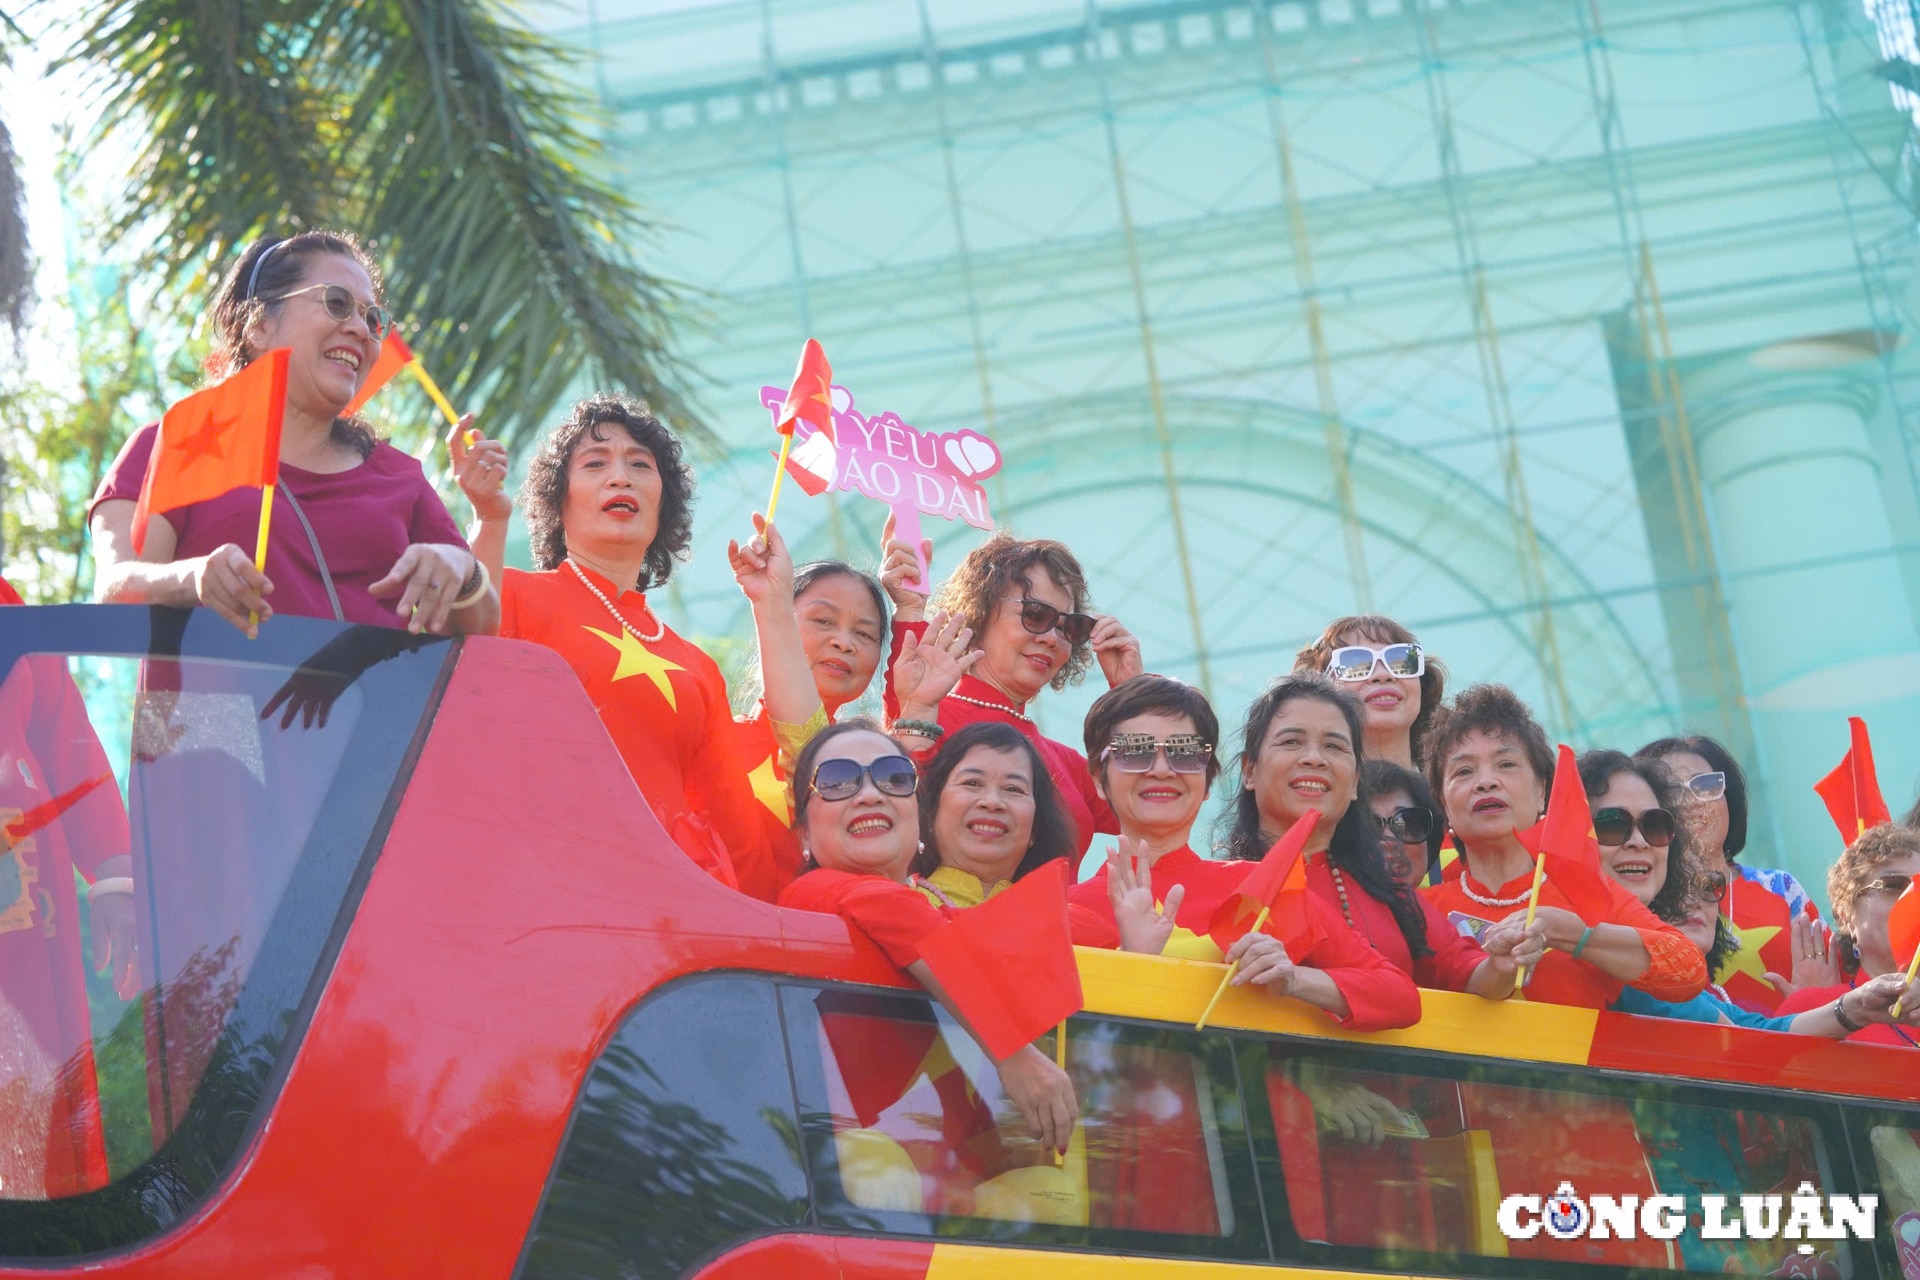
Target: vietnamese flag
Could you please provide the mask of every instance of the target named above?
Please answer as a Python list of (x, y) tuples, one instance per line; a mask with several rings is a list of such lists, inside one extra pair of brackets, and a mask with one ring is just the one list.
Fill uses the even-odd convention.
[(1904, 969), (1912, 965), (1916, 954), (1920, 949), (1920, 880), (1913, 880), (1891, 907), (1887, 923), (1888, 937), (1892, 953), (1897, 963)]
[(1325, 937), (1313, 919), (1308, 898), (1304, 849), (1321, 815), (1318, 810), (1309, 809), (1281, 836), (1241, 882), (1237, 890), (1215, 909), (1207, 933), (1223, 952), (1251, 930), (1261, 911), (1271, 911), (1263, 930), (1283, 943), (1290, 957), (1297, 961)]
[(289, 349), (274, 350), (220, 383), (189, 396), (165, 410), (133, 516), (132, 535), (136, 554), (142, 550), (150, 516), (221, 496), (238, 487), (264, 488), (276, 482), (286, 391)]
[(1866, 830), (1893, 821), (1880, 791), (1867, 728), (1859, 717), (1849, 717), (1850, 748), (1835, 769), (1814, 785), (1833, 818), (1845, 844), (1850, 845)]
[(1545, 857), (1545, 874), (1567, 899), (1572, 910), (1592, 926), (1606, 921), (1612, 909), (1612, 897), (1600, 862), (1590, 809), (1572, 749), (1561, 743), (1544, 820), (1519, 835), (1524, 846)]
[(389, 330), (382, 341), (379, 355), (358, 392), (342, 413), (345, 417), (354, 415), (383, 387), (417, 358), (395, 329)]
[(778, 434), (793, 437), (798, 423), (804, 420), (812, 429), (806, 437), (791, 443), (783, 454), (785, 471), (808, 496), (818, 496), (833, 485), (836, 471), (837, 443), (832, 421), (831, 368), (818, 341), (810, 338), (806, 343), (790, 389), (774, 423)]
[(1083, 995), (1068, 926), (1066, 890), (1067, 861), (1056, 858), (981, 905), (960, 913), (921, 942), (920, 953), (945, 993), (995, 1060), (1001, 1061), (1083, 1008)]
[(9, 851), (20, 842), (58, 818), (97, 786), (112, 779), (114, 775), (109, 771), (82, 782), (66, 792), (28, 810), (12, 821), (0, 826), (0, 854)]

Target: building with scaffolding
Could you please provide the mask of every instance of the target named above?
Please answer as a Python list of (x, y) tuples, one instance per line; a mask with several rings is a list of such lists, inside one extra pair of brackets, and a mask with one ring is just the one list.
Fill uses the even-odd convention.
[[(1818, 892), (1838, 842), (1809, 785), (1846, 750), (1845, 713), (1869, 719), (1890, 804), (1902, 810), (1920, 773), (1920, 509), (1908, 321), (1914, 240), (1908, 0), (1805, 0), (1192, 0), (1155, 4), (996, 0), (754, 0), (668, 6), (601, 0), (548, 22), (588, 51), (625, 184), (663, 227), (649, 263), (699, 290), (705, 325), (685, 342), (732, 457), (704, 470), (698, 554), (670, 602), (675, 622), (703, 635), (746, 634), (746, 611), (725, 570), (724, 542), (765, 499), (770, 434), (757, 389), (786, 379), (803, 336), (818, 336), (858, 401), (930, 430), (984, 430), (1008, 456), (990, 491), (997, 517), (1021, 533), (1065, 538), (1087, 562), (1097, 601), (1141, 634), (1149, 667), (1204, 684), (1228, 721), (1331, 616), (1377, 610), (1402, 619), (1463, 683), (1511, 683), (1564, 741), (1625, 748), (1685, 728), (1730, 742), (1755, 779), (1754, 859), (1788, 865)], [(871, 556), (882, 508), (849, 495), (782, 505), (798, 555)], [(1091, 688), (1037, 704), (1046, 731), (1072, 741)], [(949, 565), (979, 535), (940, 524), (936, 560)]]

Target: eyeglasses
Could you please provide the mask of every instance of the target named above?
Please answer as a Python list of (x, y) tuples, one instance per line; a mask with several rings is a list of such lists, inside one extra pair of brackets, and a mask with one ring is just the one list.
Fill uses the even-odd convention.
[(1705, 899), (1718, 903), (1726, 900), (1730, 885), (1729, 877), (1723, 872), (1709, 872), (1701, 878), (1700, 887)]
[(346, 287), (333, 284), (315, 284), (266, 300), (282, 301), (321, 290), (321, 300), (331, 318), (337, 322), (346, 322), (356, 314), (363, 316), (371, 336), (378, 341), (392, 328), (392, 314), (378, 304), (361, 304)]
[(1433, 831), (1434, 815), (1427, 808), (1415, 806), (1408, 806), (1398, 809), (1383, 820), (1383, 826), (1389, 834), (1403, 844), (1425, 844)]
[(1020, 605), (1020, 620), (1025, 630), (1032, 634), (1043, 635), (1056, 628), (1070, 645), (1079, 646), (1089, 639), (1096, 620), (1091, 615), (1065, 612), (1042, 601), (1024, 598), (1004, 598), (1004, 602)]
[(1686, 780), (1685, 786), (1693, 799), (1704, 801), (1720, 800), (1726, 793), (1726, 773), (1717, 771), (1697, 774)]
[(827, 801), (841, 801), (853, 798), (862, 788), (863, 780), (870, 779), (876, 790), (885, 795), (903, 797), (914, 795), (917, 788), (917, 771), (912, 761), (904, 755), (888, 755), (864, 765), (850, 759), (838, 758), (821, 762), (814, 771), (811, 788), (816, 795)]
[(1164, 752), (1170, 770), (1183, 774), (1204, 774), (1214, 748), (1197, 734), (1176, 734), (1158, 741), (1149, 734), (1116, 734), (1102, 754), (1124, 773), (1145, 773), (1153, 768), (1156, 757)]
[(1357, 645), (1340, 647), (1333, 651), (1326, 673), (1334, 680), (1348, 682), (1364, 681), (1371, 676), (1377, 664), (1383, 664), (1388, 674), (1401, 678), (1418, 677), (1424, 673), (1424, 655), (1418, 643), (1396, 643), (1380, 648)]
[(1884, 892), (1897, 895), (1904, 894), (1912, 882), (1912, 877), (1905, 874), (1894, 873), (1880, 877), (1863, 886), (1862, 893), (1873, 892)]
[(1611, 807), (1598, 810), (1592, 815), (1595, 837), (1600, 845), (1611, 847), (1623, 845), (1630, 839), (1636, 825), (1648, 844), (1654, 847), (1667, 847), (1675, 835), (1675, 822), (1672, 814), (1663, 808), (1651, 808), (1636, 816), (1624, 809)]

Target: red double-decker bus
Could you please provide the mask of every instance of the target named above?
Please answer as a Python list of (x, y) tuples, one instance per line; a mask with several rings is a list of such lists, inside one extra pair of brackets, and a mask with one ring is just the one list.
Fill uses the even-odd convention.
[[(1203, 1033), (1192, 1029), (1219, 969), (1184, 961), (1083, 951), (1086, 1010), (1069, 1023), (1065, 1053), (1085, 1114), (1064, 1164), (1032, 1146), (976, 1047), (838, 918), (779, 910), (724, 889), (696, 870), (655, 825), (575, 678), (553, 653), (505, 640), (447, 641), (278, 617), (251, 643), (212, 615), (120, 606), (0, 610), (0, 817), (13, 833), (0, 868), (0, 1275), (211, 1276), (837, 1277), (1377, 1275), (1607, 1277), (1665, 1272), (1920, 1278), (1920, 1062), (1905, 1051), (1427, 992), (1420, 1024), (1393, 1034), (1349, 1035), (1308, 1007), (1235, 991)], [(1788, 1239), (1506, 1239), (1497, 1224), (1505, 1195), (1550, 1195), (1564, 1179), (1585, 1193), (1879, 1196), (1875, 1239)], [(88, 961), (103, 939), (134, 946), (125, 1000)], [(103, 893), (85, 886), (100, 864), (131, 868)], [(24, 819), (97, 782), (38, 827)], [(103, 898), (133, 902), (113, 928)]]

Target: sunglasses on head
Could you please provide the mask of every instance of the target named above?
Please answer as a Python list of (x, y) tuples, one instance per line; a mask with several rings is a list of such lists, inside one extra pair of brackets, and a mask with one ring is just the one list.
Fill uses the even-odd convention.
[(1631, 837), (1636, 826), (1649, 845), (1655, 847), (1667, 847), (1675, 835), (1675, 822), (1672, 814), (1663, 808), (1651, 808), (1636, 816), (1625, 809), (1609, 807), (1596, 811), (1592, 816), (1595, 838), (1603, 846), (1612, 847), (1624, 845)]
[(913, 795), (917, 788), (917, 771), (912, 761), (904, 755), (882, 756), (865, 766), (851, 759), (840, 758), (823, 761), (816, 767), (810, 786), (815, 795), (827, 801), (843, 801), (858, 795), (865, 779), (870, 779), (878, 792), (889, 796), (904, 797)]
[(1398, 809), (1383, 820), (1383, 826), (1388, 833), (1403, 844), (1425, 844), (1433, 831), (1434, 815), (1427, 808), (1415, 806), (1406, 806)]
[(1174, 734), (1163, 740), (1156, 740), (1151, 734), (1134, 734), (1116, 734), (1101, 755), (1124, 773), (1144, 773), (1151, 770), (1157, 756), (1164, 753), (1170, 770), (1184, 774), (1203, 774), (1211, 758), (1213, 747), (1197, 734)]
[(1685, 786), (1691, 797), (1703, 801), (1711, 801), (1720, 799), (1726, 794), (1726, 776), (1724, 772), (1715, 771), (1697, 774), (1686, 780)]
[(1096, 621), (1091, 615), (1065, 612), (1042, 601), (1023, 597), (1019, 598), (1005, 598), (1005, 602), (1018, 604), (1020, 608), (1020, 620), (1025, 630), (1032, 634), (1042, 635), (1057, 628), (1069, 645), (1078, 646), (1088, 641)]
[(1424, 673), (1424, 655), (1418, 643), (1397, 643), (1378, 648), (1361, 645), (1340, 646), (1332, 653), (1326, 674), (1336, 681), (1359, 682), (1370, 678), (1377, 664), (1383, 664), (1388, 674), (1401, 678), (1418, 677)]
[(281, 295), (266, 301), (282, 301), (319, 291), (327, 313), (334, 321), (344, 323), (357, 314), (363, 316), (371, 336), (378, 341), (392, 328), (392, 314), (378, 304), (361, 304), (346, 287), (334, 284), (316, 284)]

